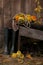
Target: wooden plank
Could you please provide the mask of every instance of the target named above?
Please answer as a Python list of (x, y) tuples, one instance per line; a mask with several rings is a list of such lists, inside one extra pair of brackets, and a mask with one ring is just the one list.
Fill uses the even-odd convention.
[(29, 28), (21, 27), (20, 28), (19, 32), (20, 36), (23, 36), (32, 38), (40, 40), (43, 40), (43, 31), (38, 30)]

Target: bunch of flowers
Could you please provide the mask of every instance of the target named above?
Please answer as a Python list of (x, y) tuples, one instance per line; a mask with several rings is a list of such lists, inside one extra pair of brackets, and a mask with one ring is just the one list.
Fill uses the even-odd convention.
[(17, 23), (20, 24), (26, 24), (26, 25), (31, 23), (32, 21), (36, 22), (37, 18), (35, 15), (26, 14), (20, 13), (21, 14), (17, 14), (13, 17), (14, 21), (15, 19)]
[(14, 21), (15, 19), (17, 23), (22, 23), (20, 24), (24, 23), (25, 19), (25, 15), (22, 13), (18, 13), (20, 14), (17, 14), (13, 17)]
[(34, 22), (38, 19), (37, 18), (35, 15), (31, 15), (27, 14), (25, 19), (29, 22), (35, 21)]

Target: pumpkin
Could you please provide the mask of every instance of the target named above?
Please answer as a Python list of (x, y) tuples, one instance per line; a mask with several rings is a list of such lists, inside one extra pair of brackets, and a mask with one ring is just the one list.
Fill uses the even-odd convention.
[(33, 15), (32, 17), (31, 15), (31, 19), (34, 21), (38, 20), (37, 19), (37, 17)]

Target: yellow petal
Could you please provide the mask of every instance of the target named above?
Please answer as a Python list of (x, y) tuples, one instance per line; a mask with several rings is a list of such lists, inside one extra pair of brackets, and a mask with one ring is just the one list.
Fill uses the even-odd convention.
[(19, 17), (19, 20), (24, 20), (24, 18), (23, 17)]
[(26, 17), (27, 21), (31, 21), (31, 15), (28, 15), (27, 13)]

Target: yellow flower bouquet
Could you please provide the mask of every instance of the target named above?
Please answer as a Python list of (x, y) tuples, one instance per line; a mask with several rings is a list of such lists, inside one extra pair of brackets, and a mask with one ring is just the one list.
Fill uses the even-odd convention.
[(26, 14), (20, 13), (18, 14), (16, 14), (13, 18), (16, 22), (17, 24), (25, 26), (28, 26), (28, 23), (30, 25), (32, 21), (36, 22), (37, 18), (35, 15)]

